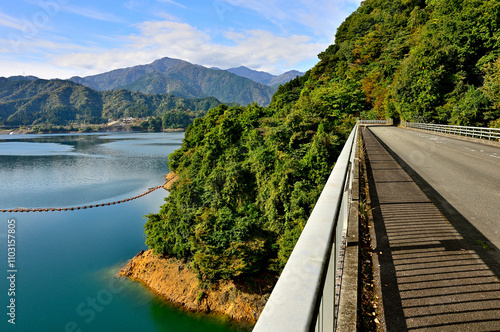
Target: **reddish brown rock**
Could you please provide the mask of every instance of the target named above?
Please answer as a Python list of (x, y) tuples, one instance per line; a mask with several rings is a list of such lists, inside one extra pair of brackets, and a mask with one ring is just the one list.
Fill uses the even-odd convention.
[(251, 284), (257, 289), (250, 290), (248, 285), (239, 285), (232, 281), (224, 280), (214, 283), (204, 288), (200, 287), (199, 282), (196, 275), (188, 265), (174, 258), (159, 258), (150, 250), (139, 252), (121, 271), (120, 275), (125, 276), (143, 283), (166, 300), (187, 310), (197, 312), (222, 314), (233, 320), (247, 324), (255, 324), (269, 296), (271, 290), (271, 286), (264, 286), (264, 282), (252, 280)]

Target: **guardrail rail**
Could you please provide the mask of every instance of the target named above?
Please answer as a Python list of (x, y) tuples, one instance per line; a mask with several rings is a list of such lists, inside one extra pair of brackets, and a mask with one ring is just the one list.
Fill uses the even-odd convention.
[(358, 145), (358, 124), (352, 131), (307, 222), (287, 263), (253, 331), (257, 332), (300, 331), (335, 331), (336, 323), (335, 287), (341, 252), (341, 244), (347, 230), (354, 174), (353, 167)]
[(440, 132), (448, 134), (453, 134), (465, 136), (469, 137), (500, 141), (500, 128), (476, 127), (465, 126), (445, 125), (436, 124), (420, 123), (402, 121), (402, 125), (405, 127)]
[(358, 123), (361, 124), (387, 124), (391, 125), (393, 124), (393, 120), (391, 117), (390, 119), (380, 120), (359, 120)]

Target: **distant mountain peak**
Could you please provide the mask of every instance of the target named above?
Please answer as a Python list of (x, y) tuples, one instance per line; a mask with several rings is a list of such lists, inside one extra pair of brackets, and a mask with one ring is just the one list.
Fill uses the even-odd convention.
[(160, 94), (168, 93), (185, 98), (200, 98), (212, 96), (223, 102), (230, 103), (238, 103), (244, 105), (255, 102), (260, 105), (265, 105), (269, 104), (276, 88), (261, 84), (251, 79), (222, 70), (212, 69), (200, 65), (192, 64), (183, 60), (164, 57), (149, 64), (119, 69), (96, 75), (84, 77), (74, 77), (70, 79), (75, 82), (100, 91), (119, 89), (124, 89), (146, 93)]
[(305, 73), (294, 70), (291, 70), (280, 75), (276, 76), (266, 72), (262, 71), (253, 70), (244, 66), (240, 66), (235, 68), (225, 69), (228, 71), (239, 76), (245, 77), (257, 82), (263, 84), (270, 86), (276, 87), (289, 81), (297, 76), (301, 76)]
[(32, 81), (37, 80), (40, 78), (33, 76), (28, 76), (18, 75), (16, 76), (4, 77), (0, 77), (0, 79), (5, 79), (9, 81)]

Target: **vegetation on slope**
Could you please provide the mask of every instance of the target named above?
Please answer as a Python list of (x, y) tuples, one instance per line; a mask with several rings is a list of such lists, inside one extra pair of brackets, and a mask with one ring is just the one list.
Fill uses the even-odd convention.
[(414, 0), (400, 1), (373, 0), (363, 2), (359, 9), (339, 28), (335, 45), (330, 46), (323, 55), (332, 64), (331, 69), (340, 73), (345, 73), (361, 84), (361, 89), (372, 107), (366, 117), (398, 117), (406, 120), (479, 126), (500, 126), (498, 119), (500, 115), (498, 93), (500, 85), (499, 77), (500, 61), (500, 3), (496, 0), (487, 1), (469, 0), (446, 1), (442, 0)]
[(1, 79), (0, 84), (0, 124), (12, 126), (40, 125), (93, 124), (107, 122), (107, 119), (117, 119), (127, 117), (156, 117), (150, 120), (159, 122), (160, 127), (185, 127), (193, 121), (193, 119), (204, 115), (206, 111), (220, 104), (218, 100), (212, 97), (195, 99), (186, 99), (166, 94), (162, 95), (146, 94), (123, 90), (117, 90), (100, 92), (72, 82), (63, 80), (17, 80)]
[(198, 119), (188, 128), (182, 147), (170, 156), (170, 167), (181, 178), (174, 184), (167, 202), (158, 214), (150, 215), (146, 226), (147, 244), (158, 253), (191, 259), (201, 278), (216, 279), (256, 273), (266, 270), (279, 271), (286, 261), (304, 225), (345, 138), (355, 120), (350, 109), (340, 106), (344, 101), (346, 105), (361, 103), (345, 90), (340, 90), (327, 101), (318, 96), (318, 102), (337, 103), (339, 107), (336, 112), (315, 107), (310, 100), (302, 101), (303, 106), (288, 113), (281, 113), (272, 108), (263, 108), (254, 104), (247, 107), (229, 107), (222, 105), (212, 110), (202, 119)]
[(147, 243), (156, 253), (189, 259), (201, 279), (234, 278), (266, 271), (281, 271), (321, 191), (342, 146), (358, 115), (367, 118), (393, 117), (416, 121), (439, 122), (466, 125), (499, 125), (500, 82), (499, 35), (500, 3), (496, 1), (455, 0), (366, 0), (338, 29), (335, 43), (319, 55), (320, 62), (304, 76), (293, 80), (278, 89), (269, 107), (264, 108), (254, 104), (246, 107), (218, 106), (188, 128), (182, 147), (170, 156), (170, 168), (180, 176), (160, 213), (149, 215), (146, 225)]

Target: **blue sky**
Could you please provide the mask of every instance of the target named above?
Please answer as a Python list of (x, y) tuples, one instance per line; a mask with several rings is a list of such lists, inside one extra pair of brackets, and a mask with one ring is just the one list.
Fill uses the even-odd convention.
[(150, 63), (162, 57), (176, 58), (209, 67), (215, 66), (224, 69), (243, 65), (253, 69), (279, 74), (292, 69), (307, 71), (317, 62), (317, 54), (333, 43), (336, 29), (359, 5), (361, 0), (194, 0), (188, 1), (168, 0), (17, 0), (0, 2), (0, 76), (33, 75), (43, 78), (65, 78), (92, 75), (115, 69)]

